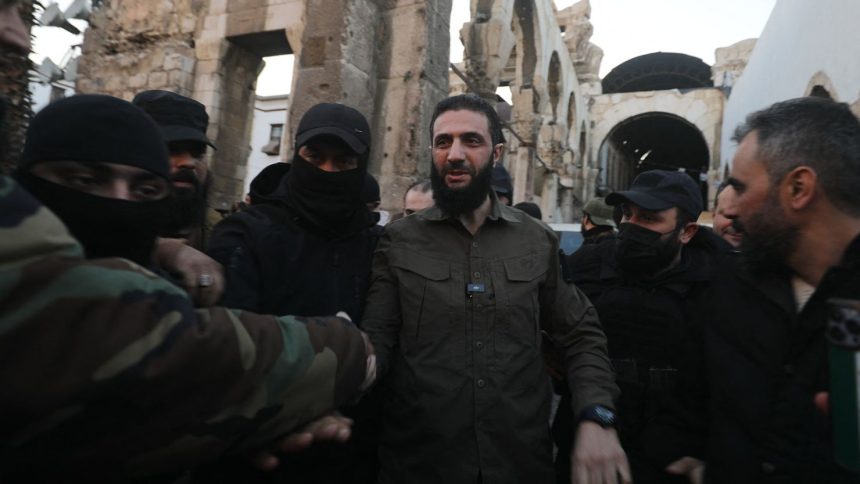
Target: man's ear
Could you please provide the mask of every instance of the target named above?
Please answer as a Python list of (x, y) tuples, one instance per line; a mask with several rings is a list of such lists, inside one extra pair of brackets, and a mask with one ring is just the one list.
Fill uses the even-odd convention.
[(498, 143), (500, 144), (496, 144), (493, 148), (493, 159), (494, 163), (498, 163), (501, 159), (503, 152), (504, 147), (504, 143)]
[(799, 166), (792, 170), (783, 178), (781, 190), (783, 201), (789, 207), (794, 210), (801, 210), (808, 207), (815, 197), (817, 188), (817, 175), (811, 167), (807, 166)]
[(685, 244), (689, 243), (698, 231), (700, 227), (697, 223), (691, 222), (686, 224), (681, 232), (680, 231), (679, 238), (681, 244)]

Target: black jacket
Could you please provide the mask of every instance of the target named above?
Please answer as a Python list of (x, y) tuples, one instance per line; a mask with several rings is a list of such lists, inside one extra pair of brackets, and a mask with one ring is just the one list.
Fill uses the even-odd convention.
[[(206, 252), (225, 267), (227, 286), (221, 304), (226, 307), (249, 310), (262, 314), (330, 315), (344, 310), (356, 324), (360, 325), (369, 283), (372, 256), (382, 228), (371, 224), (350, 236), (331, 238), (294, 214), (287, 202), (286, 195), (289, 165), (273, 165), (252, 183), (252, 206), (225, 219), (215, 227)], [(375, 443), (378, 394), (372, 393), (363, 398), (359, 406), (345, 407), (340, 410), (354, 419), (353, 434), (348, 444), (320, 444), (293, 456), (275, 472), (265, 473), (250, 470), (246, 463), (229, 461), (198, 471), (194, 482), (283, 482), (287, 480), (308, 483), (348, 482), (370, 483), (375, 481)], [(280, 174), (280, 184), (273, 181)]]
[(380, 233), (379, 227), (371, 226), (346, 237), (334, 239), (324, 235), (292, 212), (286, 201), (287, 174), (271, 194), (258, 194), (258, 203), (223, 220), (214, 228), (206, 252), (225, 267), (227, 287), (221, 304), (228, 307), (248, 310), (264, 314), (323, 315), (345, 310), (357, 325), (362, 316), (369, 279), (372, 255)]
[(628, 277), (618, 267), (616, 261), (616, 242), (614, 238), (596, 244), (586, 245), (566, 259), (573, 282), (589, 297), (596, 308), (608, 340), (609, 355), (612, 360), (621, 394), (616, 407), (618, 411), (617, 429), (621, 443), (628, 455), (636, 482), (674, 482), (672, 478), (662, 471), (663, 465), (648, 458), (644, 449), (652, 443), (644, 440), (643, 432), (648, 422), (658, 414), (678, 385), (679, 369), (695, 364), (689, 360), (701, 357), (690, 351), (693, 345), (689, 326), (698, 309), (694, 301), (707, 288), (716, 263), (732, 248), (710, 230), (701, 229), (689, 244), (683, 247), (681, 260), (674, 268), (654, 278), (642, 279)]
[[(700, 316), (703, 333), (705, 364), (702, 374), (706, 385), (701, 395), (706, 403), (694, 402), (679, 413), (707, 409), (706, 471), (709, 482), (740, 484), (745, 483), (823, 483), (860, 482), (860, 475), (845, 472), (834, 460), (829, 419), (813, 407), (814, 393), (828, 389), (827, 344), (825, 340), (826, 300), (834, 297), (860, 299), (860, 236), (847, 249), (841, 264), (829, 270), (806, 305), (798, 314), (789, 273), (752, 273), (736, 260), (723, 263), (710, 291), (704, 295)], [(702, 382), (702, 377), (688, 378), (688, 383)], [(693, 385), (688, 394), (695, 396), (698, 392)]]

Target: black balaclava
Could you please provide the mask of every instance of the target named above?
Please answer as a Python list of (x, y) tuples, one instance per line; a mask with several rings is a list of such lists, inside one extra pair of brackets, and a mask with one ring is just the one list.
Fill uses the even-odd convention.
[[(662, 270), (668, 267), (680, 249), (681, 244), (677, 237), (679, 228), (666, 233), (656, 232), (632, 223), (621, 223), (619, 227), (616, 256), (619, 267), (628, 275), (640, 277), (652, 277)], [(667, 239), (663, 239), (663, 235), (671, 234)]]
[(157, 235), (163, 228), (167, 217), (169, 198), (154, 201), (130, 201), (96, 196), (54, 183), (32, 174), (31, 169), (36, 164), (56, 161), (95, 162), (125, 165), (144, 169), (167, 180), (169, 176), (169, 156), (161, 134), (152, 119), (138, 108), (123, 100), (103, 95), (77, 95), (51, 103), (34, 117), (28, 128), (21, 166), (16, 176), (20, 183), (60, 218), (82, 245), (88, 258), (123, 257), (145, 266), (151, 265), (151, 257)]
[[(290, 207), (301, 217), (330, 236), (341, 237), (353, 234), (370, 225), (370, 213), (360, 197), (366, 171), (366, 161), (361, 161), (358, 168), (339, 172), (327, 172), (306, 161), (296, 154), (289, 172), (287, 198)], [(330, 142), (338, 142), (335, 138)]]
[[(351, 235), (371, 225), (371, 215), (361, 198), (361, 193), (365, 178), (370, 145), (369, 125), (363, 115), (354, 109), (344, 105), (331, 103), (323, 103), (311, 107), (300, 121), (296, 135), (295, 153), (288, 177), (287, 203), (298, 216), (328, 236), (337, 238)], [(326, 144), (342, 144), (359, 157), (358, 168), (337, 172), (327, 172), (302, 159), (298, 154), (300, 148), (312, 140)]]

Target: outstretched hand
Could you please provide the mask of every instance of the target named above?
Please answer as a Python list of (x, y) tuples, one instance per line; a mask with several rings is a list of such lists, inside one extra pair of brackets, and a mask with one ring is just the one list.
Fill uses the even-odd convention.
[(256, 468), (266, 471), (274, 470), (280, 464), (280, 460), (276, 453), (291, 453), (300, 451), (308, 448), (315, 443), (322, 442), (332, 442), (345, 443), (351, 437), (352, 420), (337, 413), (333, 412), (309, 423), (299, 431), (287, 435), (274, 443), (270, 450), (260, 451), (252, 457), (251, 462)]
[(604, 428), (596, 423), (588, 421), (584, 421), (578, 425), (575, 444), (571, 457), (572, 467), (571, 474), (573, 484), (628, 484), (632, 482), (631, 474), (626, 456), (618, 440), (616, 430), (609, 428)]
[(704, 482), (704, 462), (698, 459), (691, 457), (683, 457), (668, 465), (665, 470), (667, 473), (677, 475), (685, 475), (692, 484), (700, 484)]

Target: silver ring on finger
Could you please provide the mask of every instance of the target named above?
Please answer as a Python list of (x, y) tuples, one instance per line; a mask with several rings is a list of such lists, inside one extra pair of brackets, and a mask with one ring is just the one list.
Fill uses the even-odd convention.
[(212, 275), (208, 274), (201, 274), (198, 278), (198, 286), (201, 287), (208, 287), (212, 285), (213, 283), (213, 279)]

